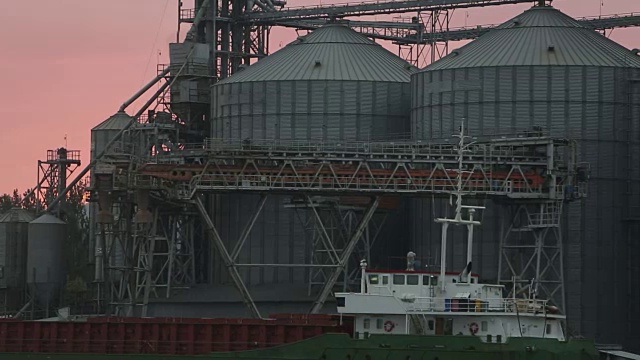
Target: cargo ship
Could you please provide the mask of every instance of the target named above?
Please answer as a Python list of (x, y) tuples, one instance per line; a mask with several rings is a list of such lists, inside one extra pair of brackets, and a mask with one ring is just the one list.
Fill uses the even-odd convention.
[[(439, 272), (422, 271), (413, 251), (407, 254), (407, 267), (402, 270), (368, 270), (366, 258), (360, 262), (361, 277), (360, 292), (335, 292), (337, 315), (311, 315), (277, 314), (267, 319), (178, 319), (156, 318), (90, 318), (82, 322), (29, 322), (9, 319), (0, 321), (0, 352), (5, 360), (40, 359), (115, 359), (183, 359), (197, 357), (212, 359), (432, 359), (599, 359), (598, 352), (593, 341), (567, 338), (564, 328), (565, 316), (546, 300), (537, 297), (535, 278), (530, 281), (528, 293), (520, 297), (504, 297), (505, 285), (482, 283), (479, 275), (472, 272), (473, 228), (481, 224), (473, 215), (485, 207), (463, 205), (462, 166), (465, 140), (463, 123), (458, 136), (459, 165), (456, 183), (454, 216), (434, 219), (443, 227)], [(446, 271), (448, 230), (450, 226), (467, 227), (466, 267), (459, 273)]]

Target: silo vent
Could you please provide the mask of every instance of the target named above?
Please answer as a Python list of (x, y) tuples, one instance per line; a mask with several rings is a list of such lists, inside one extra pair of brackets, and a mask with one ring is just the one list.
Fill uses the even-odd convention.
[(635, 55), (639, 55), (640, 53), (640, 49), (636, 48), (632, 49), (631, 52)]
[(317, 67), (321, 66), (321, 61), (319, 60), (315, 60), (315, 67)]
[(513, 26), (515, 26), (516, 27), (521, 25), (521, 22), (519, 18), (515, 18), (513, 21)]
[(298, 36), (297, 39), (298, 41), (303, 42), (305, 39), (305, 37), (303, 36)]
[(249, 66), (246, 64), (240, 64), (237, 69), (237, 72), (239, 72), (244, 70)]
[(548, 46), (548, 51), (552, 52), (555, 51), (555, 46), (552, 44)]
[(455, 50), (451, 52), (452, 57), (453, 56), (457, 56), (461, 54), (460, 53), (459, 50)]

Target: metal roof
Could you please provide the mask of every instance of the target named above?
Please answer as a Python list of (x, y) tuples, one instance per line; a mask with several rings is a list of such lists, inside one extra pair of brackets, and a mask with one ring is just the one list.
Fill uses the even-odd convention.
[(454, 69), (476, 67), (550, 65), (571, 66), (632, 67), (640, 67), (640, 58), (629, 50), (593, 30), (588, 28), (569, 16), (550, 6), (537, 6), (506, 22), (474, 41), (452, 52), (447, 56), (424, 69), (428, 70)]
[(66, 223), (58, 218), (52, 215), (48, 214), (45, 214), (30, 222), (32, 224), (58, 224), (65, 225)]
[(413, 66), (365, 36), (343, 25), (337, 24), (330, 24), (320, 28), (305, 36), (299, 38), (273, 54), (266, 57), (225, 79), (221, 80), (218, 84), (236, 83), (260, 81), (321, 80), (339, 80), (389, 82), (409, 82), (411, 74), (417, 69)]
[(0, 216), (0, 223), (28, 223), (34, 220), (35, 217), (28, 210), (20, 208), (13, 208), (8, 211)]
[(121, 110), (93, 128), (92, 131), (97, 130), (120, 130), (127, 126), (127, 125), (131, 120), (133, 118)]

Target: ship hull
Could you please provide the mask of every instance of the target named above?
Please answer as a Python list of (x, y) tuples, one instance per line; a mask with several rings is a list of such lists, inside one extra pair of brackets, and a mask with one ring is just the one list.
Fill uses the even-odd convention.
[[(246, 351), (212, 353), (205, 355), (112, 354), (90, 354), (91, 360), (135, 360), (152, 359), (157, 360), (200, 359), (236, 359), (253, 360), (346, 359), (379, 360), (436, 359), (440, 360), (525, 359), (529, 360), (546, 359), (580, 360), (599, 359), (598, 353), (592, 341), (583, 340), (558, 341), (554, 339), (526, 338), (513, 338), (504, 344), (484, 343), (478, 337), (464, 336), (424, 336), (402, 335), (374, 335), (364, 340), (355, 340), (344, 334), (324, 334), (313, 338), (294, 343), (269, 348)], [(74, 360), (87, 359), (88, 354), (17, 353), (6, 353), (1, 356), (3, 360)]]

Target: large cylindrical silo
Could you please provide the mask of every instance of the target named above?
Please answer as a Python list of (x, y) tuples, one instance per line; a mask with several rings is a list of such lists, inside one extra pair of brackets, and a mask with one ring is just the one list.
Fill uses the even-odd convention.
[(41, 303), (48, 303), (56, 300), (66, 280), (66, 271), (64, 250), (67, 234), (67, 224), (53, 215), (45, 214), (34, 220), (29, 223), (28, 229), (27, 266), (27, 283), (32, 292)]
[[(329, 141), (361, 141), (405, 137), (409, 136), (410, 74), (415, 71), (414, 67), (366, 37), (341, 24), (330, 24), (298, 39), (280, 50), (214, 85), (212, 89), (212, 137), (230, 139), (265, 139)], [(239, 259), (240, 263), (309, 263), (311, 255), (311, 240), (305, 231), (298, 213), (284, 206), (285, 197), (273, 197), (266, 204)], [(213, 211), (222, 236), (232, 247), (241, 234), (259, 197), (252, 195), (219, 196)], [(309, 280), (305, 269), (277, 268), (252, 269), (246, 279), (250, 285), (287, 284), (305, 289)], [(220, 267), (214, 272), (226, 276), (224, 268)], [(294, 292), (284, 291), (280, 293), (283, 299)]]
[(24, 305), (23, 300), (23, 295), (26, 283), (26, 269), (28, 234), (28, 225), (34, 218), (32, 214), (26, 210), (18, 208), (14, 208), (0, 216), (0, 295), (0, 311), (16, 311)]
[(217, 83), (212, 89), (212, 136), (237, 139), (360, 140), (408, 134), (409, 80), (414, 67), (373, 41), (343, 25), (333, 24), (320, 28), (228, 78)]
[[(412, 76), (412, 131), (418, 139), (450, 137), (464, 118), (472, 135), (505, 134), (540, 126), (555, 136), (575, 139), (579, 142), (580, 160), (591, 165), (591, 178), (586, 201), (568, 206), (563, 225), (565, 289), (569, 327), (572, 332), (595, 337), (601, 343), (621, 343), (628, 335), (626, 323), (640, 321), (638, 282), (638, 245), (634, 242), (638, 235), (637, 225), (631, 221), (640, 195), (640, 124), (640, 57), (552, 7), (538, 5)], [(500, 232), (496, 206), (490, 206), (483, 222), (483, 228), (476, 241), (474, 268), (488, 279), (497, 280)], [(442, 204), (416, 203), (413, 241), (418, 251), (437, 253), (439, 228), (428, 220), (438, 214)], [(462, 234), (450, 252), (462, 261), (452, 264), (461, 270), (465, 243)]]

